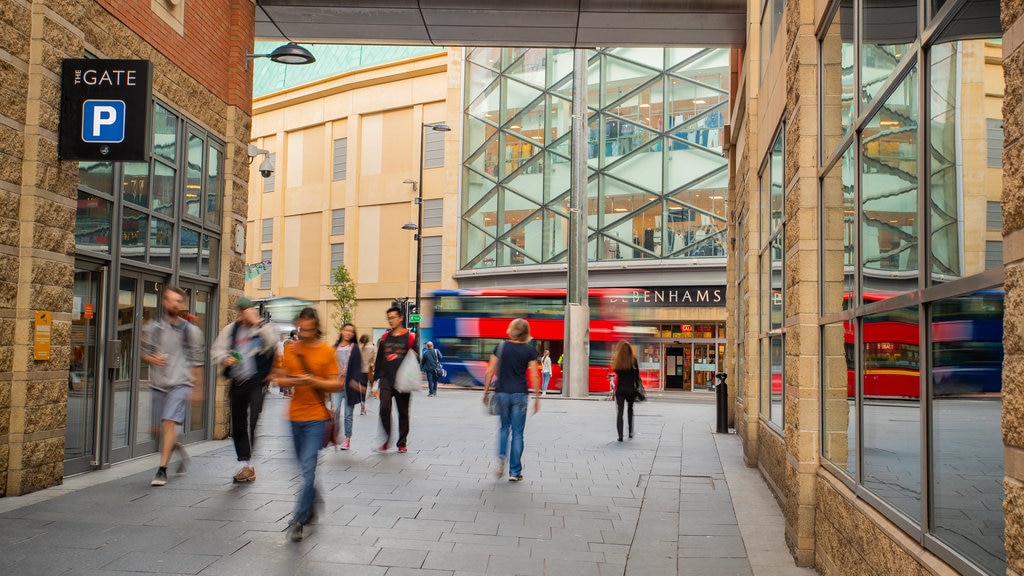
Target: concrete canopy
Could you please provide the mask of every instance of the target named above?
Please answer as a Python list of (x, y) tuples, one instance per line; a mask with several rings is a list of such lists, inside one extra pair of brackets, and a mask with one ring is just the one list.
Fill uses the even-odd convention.
[(259, 0), (257, 4), (255, 34), (260, 40), (289, 39), (296, 42), (407, 45), (464, 46), (527, 46), (581, 48), (604, 46), (660, 46), (693, 45), (713, 47), (739, 47), (745, 44), (746, 0), (518, 0), (513, 2), (508, 0)]

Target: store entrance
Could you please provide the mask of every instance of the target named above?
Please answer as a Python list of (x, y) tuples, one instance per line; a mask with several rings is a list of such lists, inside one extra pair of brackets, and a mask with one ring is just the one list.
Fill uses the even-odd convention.
[(692, 350), (691, 346), (686, 345), (684, 346), (667, 346), (665, 350), (665, 390), (689, 390), (692, 388), (690, 361)]
[(103, 359), (100, 352), (104, 349), (103, 319), (105, 312), (104, 298), (107, 267), (82, 264), (75, 269), (71, 330), (71, 349), (69, 365), (67, 406), (64, 453), (64, 474), (69, 475), (90, 470), (97, 459), (99, 409), (106, 381), (103, 377)]

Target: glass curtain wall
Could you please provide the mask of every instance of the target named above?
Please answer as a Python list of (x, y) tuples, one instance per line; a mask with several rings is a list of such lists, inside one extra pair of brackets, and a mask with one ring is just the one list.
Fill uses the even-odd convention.
[[(611, 48), (588, 51), (588, 254), (589, 261), (668, 259), (704, 260), (725, 258), (727, 159), (722, 156), (724, 128), (728, 122), (729, 52), (722, 49), (680, 48)], [(468, 50), (465, 75), (466, 94), (460, 267), (475, 269), (567, 262), (568, 247), (573, 54), (571, 50), (479, 48)]]
[(1001, 373), (1003, 353), (1003, 272), (1001, 262), (985, 256), (1002, 238), (988, 223), (989, 208), (1001, 200), (1002, 160), (989, 151), (1001, 148), (1003, 78), (999, 2), (975, 0), (919, 1), (844, 0), (833, 3), (820, 41), (822, 98), (820, 188), (821, 222), (822, 454), (833, 471), (909, 534), (963, 573), (1001, 574), (1006, 571), (1002, 507)]
[[(224, 185), (224, 144), (162, 102), (153, 100), (152, 149), (146, 162), (79, 162), (79, 179), (75, 229), (76, 259), (81, 266), (110, 270), (109, 294), (95, 297), (105, 299), (106, 305), (93, 305), (96, 325), (90, 328), (120, 342), (120, 360), (111, 366), (111, 377), (96, 385), (105, 387), (103, 393), (90, 396), (89, 403), (104, 398), (105, 405), (75, 407), (76, 413), (98, 415), (103, 421), (98, 428), (106, 434), (98, 451), (105, 462), (121, 460), (154, 451), (156, 447), (150, 423), (148, 379), (149, 369), (139, 359), (141, 324), (158, 314), (159, 288), (169, 280), (195, 286), (197, 297), (188, 301), (188, 309), (209, 339), (215, 326), (216, 314), (208, 308), (219, 281)], [(212, 420), (208, 403), (189, 413), (189, 440), (201, 439)], [(65, 458), (75, 458), (78, 443), (70, 443)], [(81, 370), (97, 370), (102, 363), (98, 358)], [(80, 432), (77, 438), (88, 438), (88, 432)]]

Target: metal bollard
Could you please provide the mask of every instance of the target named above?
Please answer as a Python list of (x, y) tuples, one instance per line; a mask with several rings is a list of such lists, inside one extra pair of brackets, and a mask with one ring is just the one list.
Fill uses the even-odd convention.
[(728, 390), (726, 382), (728, 375), (724, 372), (720, 372), (715, 375), (719, 382), (716, 386), (716, 433), (728, 433)]

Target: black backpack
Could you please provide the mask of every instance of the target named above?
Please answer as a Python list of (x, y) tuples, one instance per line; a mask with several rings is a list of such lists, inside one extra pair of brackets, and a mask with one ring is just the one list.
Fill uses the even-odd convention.
[[(264, 352), (257, 352), (255, 359), (256, 371), (253, 378), (262, 383), (266, 382), (272, 369), (276, 353), (276, 347), (272, 347)], [(230, 343), (233, 348), (237, 339), (237, 334), (239, 327), (239, 322), (237, 321), (232, 324)], [(223, 372), (224, 378), (231, 379), (231, 367), (225, 366)], [(264, 326), (268, 321), (264, 320), (252, 329), (258, 330)]]

